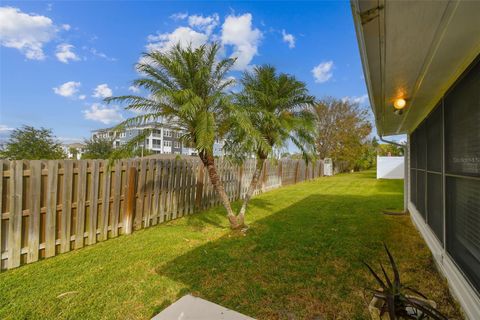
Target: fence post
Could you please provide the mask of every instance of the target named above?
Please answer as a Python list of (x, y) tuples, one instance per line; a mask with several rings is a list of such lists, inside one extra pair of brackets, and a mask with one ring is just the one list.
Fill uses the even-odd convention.
[(22, 206), (23, 172), (23, 160), (10, 161), (10, 214), (9, 223), (8, 246), (7, 245), (8, 253), (8, 268), (14, 268), (20, 266), (21, 237), (22, 235)]
[(128, 171), (128, 175), (126, 195), (126, 212), (124, 220), (125, 234), (132, 234), (133, 219), (133, 215), (135, 208), (135, 203), (136, 201), (135, 196), (135, 192), (136, 180), (137, 170), (135, 166), (130, 166)]
[(202, 198), (204, 185), (203, 180), (204, 182), (204, 166), (202, 162), (199, 166), (197, 181), (196, 191), (195, 202), (195, 211), (200, 210), (201, 210), (202, 202)]

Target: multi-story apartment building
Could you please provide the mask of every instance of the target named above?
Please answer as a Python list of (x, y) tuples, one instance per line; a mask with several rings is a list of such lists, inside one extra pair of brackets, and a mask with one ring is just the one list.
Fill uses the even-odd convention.
[[(139, 147), (157, 154), (171, 154), (196, 155), (197, 151), (193, 148), (184, 145), (180, 139), (183, 134), (183, 131), (177, 130), (171, 126), (159, 121), (145, 124), (138, 126), (130, 127), (123, 131), (119, 132), (111, 128), (96, 130), (92, 132), (92, 138), (96, 138), (111, 139), (114, 147), (118, 147), (126, 143), (141, 133), (145, 130), (150, 130), (150, 134), (146, 138), (144, 142)], [(214, 156), (223, 156), (223, 142), (216, 140), (214, 146)]]

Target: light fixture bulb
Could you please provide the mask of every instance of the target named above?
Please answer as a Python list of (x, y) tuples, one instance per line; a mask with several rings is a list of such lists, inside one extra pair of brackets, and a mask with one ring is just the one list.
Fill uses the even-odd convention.
[(394, 100), (394, 108), (398, 110), (399, 110), (403, 109), (406, 105), (406, 103), (405, 99), (401, 98)]

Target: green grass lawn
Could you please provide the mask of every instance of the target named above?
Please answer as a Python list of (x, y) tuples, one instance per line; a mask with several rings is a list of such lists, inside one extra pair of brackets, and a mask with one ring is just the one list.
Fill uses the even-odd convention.
[(384, 209), (402, 209), (402, 181), (375, 180), (374, 172), (363, 172), (320, 179), (286, 187), (260, 195), (250, 203), (247, 222), (251, 226), (246, 235), (229, 230), (221, 207), (104, 242), (0, 274), (0, 319), (148, 319), (188, 292), (259, 319), (341, 319), (369, 319), (363, 287), (374, 285), (361, 262), (386, 261), (382, 245), (384, 240), (396, 258), (404, 280), (437, 302), (445, 313), (458, 319), (460, 315), (448, 292), (445, 282), (436, 271), (430, 253), (408, 217), (385, 216), (380, 211)]

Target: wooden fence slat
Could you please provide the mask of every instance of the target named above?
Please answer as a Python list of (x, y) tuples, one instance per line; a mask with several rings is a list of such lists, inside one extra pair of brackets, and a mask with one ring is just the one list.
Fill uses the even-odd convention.
[(78, 186), (77, 193), (78, 191), (77, 200), (77, 215), (76, 220), (75, 243), (75, 249), (83, 248), (84, 244), (85, 215), (86, 188), (87, 161), (79, 161)]
[(180, 217), (184, 215), (185, 197), (185, 189), (186, 169), (186, 161), (181, 159), (178, 163), (180, 167), (179, 170), (180, 172), (178, 190), (178, 216), (181, 216)]
[(88, 244), (91, 245), (97, 243), (97, 222), (98, 208), (99, 186), (99, 160), (94, 160), (90, 163), (92, 164), (91, 171), (91, 186), (89, 200), (90, 198), (90, 212), (89, 219)]
[(136, 183), (137, 169), (131, 162), (128, 168), (127, 181), (125, 205), (126, 210), (125, 211), (124, 226), (125, 230), (125, 234), (131, 234), (132, 230), (134, 213), (136, 200), (136, 192), (135, 187)]
[(149, 159), (151, 160), (146, 160), (146, 165), (147, 169), (145, 187), (145, 193), (146, 199), (143, 201), (145, 202), (144, 209), (145, 214), (144, 227), (146, 228), (150, 226), (152, 213), (151, 211), (152, 207), (152, 198), (153, 180), (153, 174), (154, 168), (153, 163), (154, 159)]
[(162, 160), (158, 160), (161, 165), (161, 174), (159, 202), (159, 223), (162, 223), (165, 219), (165, 202), (166, 196), (167, 176), (167, 171), (166, 162)]
[(195, 193), (194, 186), (195, 180), (194, 182), (195, 176), (195, 162), (189, 160), (188, 165), (188, 180), (189, 178), (188, 185), (188, 189), (187, 193), (188, 197), (188, 204), (189, 202), (188, 209), (188, 214), (192, 214), (194, 209), (194, 197)]
[(63, 175), (62, 202), (62, 212), (60, 238), (61, 245), (60, 246), (61, 253), (70, 251), (71, 241), (70, 237), (71, 231), (71, 214), (72, 216), (71, 208), (73, 180), (73, 161), (69, 160), (64, 161), (63, 170), (64, 170)]
[(45, 256), (46, 258), (54, 256), (56, 252), (56, 223), (57, 201), (58, 168), (58, 162), (54, 160), (49, 160), (47, 163), (48, 170), (47, 183), (47, 198), (46, 203), (47, 207), (45, 223)]
[(172, 193), (172, 199), (173, 203), (172, 208), (172, 219), (176, 219), (178, 216), (178, 209), (179, 193), (180, 185), (181, 169), (181, 165), (180, 161), (175, 160), (173, 163), (174, 163), (174, 169), (175, 175), (173, 180)]
[(102, 196), (102, 210), (99, 221), (98, 225), (100, 231), (100, 235), (99, 239), (103, 240), (107, 240), (108, 238), (109, 210), (110, 212), (110, 193), (111, 173), (111, 169), (108, 165), (108, 161), (103, 161), (103, 167)]
[(3, 209), (3, 177), (4, 165), (5, 161), (0, 159), (0, 271), (2, 268), (2, 260), (1, 258), (3, 250), (2, 246), (3, 242), (2, 229), (3, 231), (3, 221), (2, 217)]
[(154, 163), (155, 170), (154, 175), (153, 201), (153, 206), (152, 210), (153, 214), (152, 225), (156, 225), (158, 222), (160, 215), (160, 202), (159, 204), (161, 185), (161, 162), (157, 159)]
[(138, 229), (142, 228), (143, 223), (144, 209), (145, 194), (146, 164), (144, 159), (143, 159), (141, 160), (140, 161), (140, 172), (138, 181), (138, 185), (137, 194), (138, 192), (137, 203), (135, 213), (135, 218), (134, 229), (138, 228)]
[(40, 227), (40, 220), (41, 180), (41, 160), (34, 160), (30, 162), (30, 210), (28, 232), (28, 245), (27, 264), (38, 260), (39, 256)]
[(118, 226), (120, 213), (121, 187), (122, 167), (122, 163), (119, 159), (115, 164), (114, 186), (113, 193), (113, 201), (112, 224), (112, 237), (118, 237)]
[(168, 176), (167, 190), (166, 203), (166, 219), (167, 221), (172, 219), (172, 182), (174, 179), (174, 173), (175, 171), (173, 165), (173, 160), (167, 160)]
[(20, 266), (21, 237), (22, 231), (22, 207), (21, 209), (22, 201), (23, 175), (23, 162), (21, 161), (10, 161), (10, 210), (8, 244), (8, 268), (14, 268)]
[(204, 182), (204, 167), (203, 163), (198, 163), (197, 170), (196, 196), (195, 197), (195, 210), (199, 212), (202, 208), (203, 199), (202, 201), (203, 194)]

